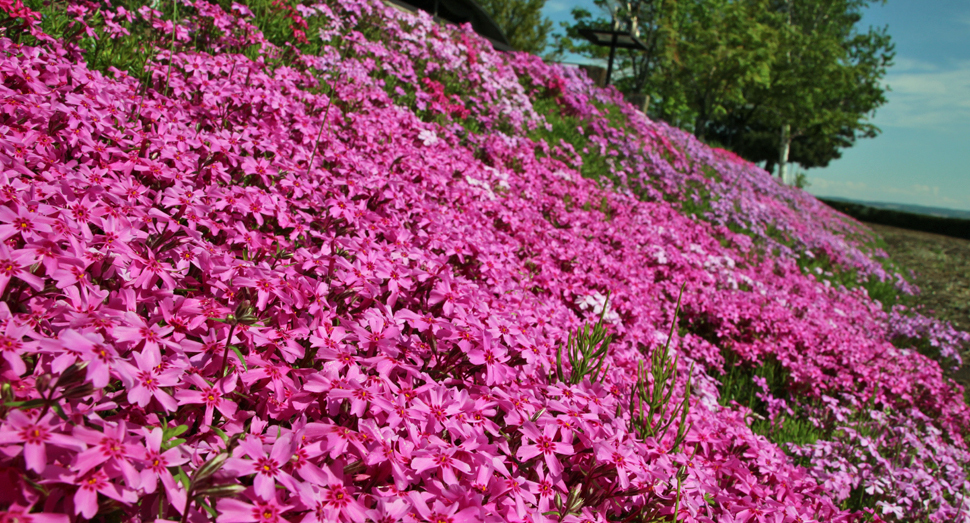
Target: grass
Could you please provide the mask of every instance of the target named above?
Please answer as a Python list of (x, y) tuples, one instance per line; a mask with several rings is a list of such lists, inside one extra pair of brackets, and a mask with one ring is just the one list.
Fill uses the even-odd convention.
[[(791, 405), (790, 382), (790, 373), (778, 362), (772, 358), (760, 365), (753, 365), (739, 361), (737, 356), (730, 352), (725, 355), (725, 372), (718, 377), (721, 386), (719, 404), (728, 406), (735, 402), (739, 405), (751, 409), (756, 416), (751, 425), (754, 432), (767, 438), (784, 449), (787, 443), (802, 445), (812, 444), (824, 436), (823, 432), (815, 427), (800, 410), (797, 406)], [(794, 415), (783, 413), (771, 421), (767, 403), (757, 396), (763, 391), (753, 382), (755, 377), (764, 378), (768, 386), (769, 393), (776, 398), (785, 400), (792, 408)]]

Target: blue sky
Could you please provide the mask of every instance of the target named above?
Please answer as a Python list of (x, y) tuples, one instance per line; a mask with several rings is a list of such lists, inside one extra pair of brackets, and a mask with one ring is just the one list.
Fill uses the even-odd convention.
[[(884, 82), (892, 89), (887, 95), (888, 103), (879, 109), (872, 121), (883, 130), (877, 138), (860, 140), (824, 169), (811, 169), (806, 172), (810, 183), (809, 192), (821, 196), (837, 196), (859, 200), (914, 204), (970, 210), (970, 0), (890, 0), (884, 5), (874, 5), (865, 11), (860, 26), (887, 26), (896, 46), (895, 65), (890, 68)], [(544, 13), (555, 22), (571, 21), (570, 10), (577, 5), (597, 12), (591, 0), (547, 0)]]

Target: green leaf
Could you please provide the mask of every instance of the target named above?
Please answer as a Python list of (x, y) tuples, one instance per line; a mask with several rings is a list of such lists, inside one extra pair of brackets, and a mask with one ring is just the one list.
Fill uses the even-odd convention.
[(239, 347), (234, 345), (229, 346), (237, 356), (238, 356), (241, 363), (242, 364), (245, 371), (248, 371), (248, 367), (245, 361), (245, 359)]
[(61, 419), (65, 421), (69, 421), (69, 419), (62, 407), (57, 403), (52, 403), (51, 408)]
[(200, 499), (196, 499), (197, 504), (201, 506), (209, 513), (211, 517), (215, 518), (218, 516), (218, 512), (212, 507), (204, 501)]
[(196, 494), (200, 496), (213, 497), (217, 498), (234, 496), (240, 493), (246, 489), (245, 486), (237, 484), (227, 484), (223, 485), (217, 485), (198, 490)]
[(9, 402), (4, 403), (4, 407), (11, 407), (16, 408), (29, 409), (39, 407), (44, 405), (46, 400), (42, 399), (34, 399), (32, 400)]
[(230, 455), (226, 453), (221, 453), (208, 461), (198, 468), (193, 474), (191, 478), (191, 482), (194, 488), (203, 483), (209, 478), (221, 469)]
[(182, 467), (178, 465), (178, 472), (176, 475), (179, 481), (183, 486), (187, 490), (189, 490), (191, 483), (189, 478)]
[(224, 444), (228, 445), (230, 439), (228, 435), (222, 430), (218, 427), (212, 426), (211, 429), (223, 440)]

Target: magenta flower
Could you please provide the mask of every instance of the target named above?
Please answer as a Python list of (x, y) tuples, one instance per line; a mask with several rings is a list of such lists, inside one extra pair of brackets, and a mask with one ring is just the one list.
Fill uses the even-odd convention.
[[(23, 325), (15, 320), (8, 320), (1, 328), (3, 333), (0, 336), (0, 352), (5, 360), (16, 375), (20, 376), (26, 373), (27, 368), (22, 358), (22, 355), (29, 353), (28, 345), (24, 343), (23, 339), (25, 335), (29, 335), (31, 331), (30, 326)], [(5, 302), (0, 305), (0, 314), (4, 317), (9, 317), (9, 310)]]
[(168, 412), (176, 411), (179, 403), (162, 387), (174, 387), (180, 383), (183, 370), (178, 367), (172, 367), (165, 370), (160, 370), (163, 365), (156, 345), (154, 349), (146, 347), (144, 351), (131, 353), (137, 365), (132, 365), (126, 362), (120, 364), (127, 371), (120, 374), (128, 392), (127, 396), (129, 401), (142, 407), (146, 407), (153, 397)]
[(521, 461), (527, 461), (537, 456), (542, 456), (550, 472), (557, 477), (562, 473), (563, 467), (556, 455), (563, 455), (568, 456), (574, 453), (572, 445), (559, 441), (555, 441), (556, 433), (560, 430), (556, 423), (549, 423), (544, 426), (542, 432), (531, 422), (526, 422), (519, 431), (533, 443), (521, 446), (515, 456)]
[(77, 489), (74, 495), (75, 513), (91, 520), (98, 512), (98, 502), (97, 497), (99, 493), (119, 502), (126, 504), (134, 503), (138, 498), (136, 491), (120, 487), (112, 482), (102, 469), (96, 469), (86, 474), (78, 476), (75, 481)]
[(357, 336), (358, 340), (359, 346), (373, 354), (375, 352), (382, 352), (392, 357), (396, 357), (399, 353), (396, 347), (398, 342), (397, 338), (400, 333), (400, 329), (383, 317), (375, 313), (366, 316), (366, 321), (352, 327)]
[(310, 508), (310, 511), (302, 521), (306, 523), (326, 523), (332, 521), (344, 521), (362, 523), (367, 520), (366, 508), (355, 495), (353, 489), (345, 486), (344, 482), (326, 467), (321, 468), (328, 479), (326, 483), (320, 487), (310, 484), (298, 484), (297, 489), (301, 503)]
[(509, 360), (506, 350), (499, 346), (493, 346), (492, 341), (492, 335), (489, 331), (485, 331), (483, 337), (483, 344), (482, 348), (475, 348), (468, 352), (468, 357), (470, 362), (476, 365), (484, 365), (486, 374), (486, 384), (491, 385), (504, 382), (507, 376), (513, 372), (511, 368), (503, 363)]
[(215, 520), (219, 523), (247, 523), (251, 522), (262, 523), (278, 523), (288, 521), (281, 515), (293, 507), (279, 503), (275, 495), (269, 500), (254, 500), (250, 503), (237, 499), (219, 499), (217, 506), (218, 516)]
[(4, 293), (11, 279), (16, 278), (25, 283), (38, 292), (44, 288), (44, 280), (32, 273), (29, 267), (36, 262), (36, 257), (34, 253), (26, 250), (17, 250), (11, 251), (4, 242), (0, 242), (0, 296)]
[(414, 507), (423, 520), (428, 523), (473, 523), (481, 521), (483, 519), (480, 508), (473, 506), (462, 509), (459, 503), (446, 504), (435, 498), (431, 507), (429, 507), (427, 502), (422, 494), (412, 491), (409, 497)]
[(20, 410), (10, 410), (0, 425), (0, 445), (21, 444), (23, 453), (27, 468), (38, 473), (43, 473), (48, 463), (47, 444), (53, 445), (60, 448), (76, 452), (84, 451), (85, 447), (83, 442), (73, 437), (59, 432), (63, 424), (51, 411), (36, 421)]
[(170, 291), (176, 288), (177, 284), (172, 276), (174, 269), (167, 264), (157, 259), (156, 254), (148, 250), (147, 257), (143, 258), (139, 257), (134, 257), (132, 267), (132, 274), (134, 278), (131, 283), (134, 287), (147, 289), (153, 286), (161, 279), (165, 288)]
[(17, 206), (17, 210), (15, 211), (6, 206), (0, 206), (0, 242), (5, 241), (12, 236), (19, 234), (26, 240), (33, 240), (39, 237), (43, 237), (43, 233), (50, 232), (52, 220), (34, 211), (27, 210), (25, 206)]
[(127, 425), (123, 420), (115, 424), (105, 423), (103, 427), (104, 432), (100, 432), (80, 426), (76, 426), (73, 431), (75, 438), (87, 444), (88, 448), (79, 454), (75, 460), (73, 465), (79, 474), (83, 475), (93, 468), (107, 464), (116, 465), (121, 471), (129, 488), (139, 488), (141, 477), (135, 466), (135, 462), (141, 459), (144, 454), (144, 447), (137, 443), (136, 439), (128, 435)]
[(182, 485), (176, 482), (168, 467), (177, 467), (189, 461), (183, 454), (178, 446), (162, 452), (161, 447), (163, 432), (161, 428), (156, 427), (146, 435), (146, 445), (143, 458), (144, 467), (141, 471), (140, 487), (148, 494), (154, 493), (159, 480), (161, 480), (169, 502), (180, 512), (184, 509), (186, 501), (186, 492)]
[(626, 445), (622, 445), (616, 438), (611, 441), (598, 442), (593, 445), (595, 454), (598, 461), (610, 464), (616, 471), (620, 482), (620, 486), (625, 489), (629, 487), (630, 483), (629, 476), (630, 471), (639, 468), (636, 458), (632, 451)]
[(430, 293), (429, 305), (434, 305), (441, 304), (445, 316), (452, 317), (455, 311), (455, 307), (465, 303), (465, 299), (459, 296), (453, 288), (451, 278), (446, 274)]
[(0, 511), (0, 523), (67, 523), (71, 520), (68, 515), (64, 514), (37, 512), (30, 512), (30, 507), (22, 508), (15, 505), (10, 507), (5, 511)]
[(98, 388), (106, 386), (111, 378), (112, 367), (120, 360), (113, 347), (104, 344), (104, 339), (98, 334), (91, 332), (79, 332), (73, 329), (66, 329), (60, 332), (57, 340), (45, 339), (40, 340), (41, 352), (50, 354), (55, 356), (51, 364), (52, 370), (59, 373), (66, 369), (79, 360), (87, 362), (86, 375), (91, 384)]
[(187, 375), (184, 380), (196, 386), (198, 390), (179, 389), (176, 394), (179, 405), (192, 404), (205, 404), (205, 411), (203, 421), (207, 427), (212, 425), (214, 411), (218, 410), (225, 418), (231, 418), (236, 414), (237, 404), (225, 398), (235, 390), (237, 383), (237, 375), (233, 373), (211, 385), (197, 374)]
[(435, 432), (442, 430), (452, 417), (461, 412), (461, 407), (460, 403), (453, 401), (452, 389), (447, 392), (442, 388), (435, 388), (428, 391), (428, 397), (426, 402), (424, 399), (414, 399), (412, 410), (424, 414), (428, 420), (429, 426)]
[[(282, 469), (294, 454), (294, 446), (290, 434), (288, 434), (276, 439), (269, 453), (266, 452), (259, 437), (251, 436), (241, 441), (238, 448), (233, 457), (226, 461), (225, 470), (234, 472), (237, 476), (247, 476), (255, 473), (254, 488), (257, 496), (267, 502), (275, 498), (275, 490), (277, 481), (294, 491), (298, 482), (288, 473)], [(241, 455), (249, 456), (250, 460), (242, 459)]]
[(175, 328), (168, 326), (164, 327), (156, 324), (149, 325), (146, 321), (133, 313), (129, 313), (125, 315), (126, 325), (118, 326), (113, 329), (112, 334), (117, 341), (131, 343), (132, 348), (142, 347), (143, 351), (152, 351), (160, 360), (160, 345), (172, 343), (163, 339), (173, 332)]
[(421, 474), (428, 470), (437, 470), (440, 474), (442, 479), (448, 484), (457, 484), (459, 480), (455, 472), (470, 474), (472, 470), (470, 465), (456, 456), (461, 449), (442, 440), (436, 436), (432, 436), (429, 440), (431, 447), (413, 452), (414, 457), (411, 462), (411, 467), (416, 473)]

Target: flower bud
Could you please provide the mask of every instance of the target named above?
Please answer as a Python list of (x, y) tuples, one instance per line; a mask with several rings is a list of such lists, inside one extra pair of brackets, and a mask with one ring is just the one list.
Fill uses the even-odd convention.
[(86, 374), (84, 372), (89, 362), (86, 361), (82, 362), (77, 362), (68, 367), (62, 372), (55, 384), (60, 387), (68, 387), (82, 383), (85, 379)]
[(4, 382), (0, 387), (0, 399), (5, 403), (14, 401), (14, 394), (12, 385), (8, 382)]
[(37, 377), (35, 381), (35, 386), (38, 392), (42, 394), (48, 390), (50, 383), (52, 379), (52, 374), (46, 373)]
[(63, 398), (68, 399), (79, 399), (93, 394), (97, 390), (91, 383), (84, 383), (67, 389), (62, 395)]
[(258, 322), (258, 318), (254, 314), (254, 308), (249, 300), (242, 300), (237, 305), (235, 312), (235, 321), (240, 324), (250, 325)]
[(210, 477), (220, 470), (230, 455), (226, 453), (222, 453), (205, 463), (194, 472), (191, 478), (191, 484), (196, 488), (205, 484)]
[(216, 485), (207, 487), (196, 491), (195, 494), (201, 496), (213, 497), (217, 498), (234, 496), (240, 493), (246, 489), (245, 486), (237, 484), (224, 484), (222, 485)]

